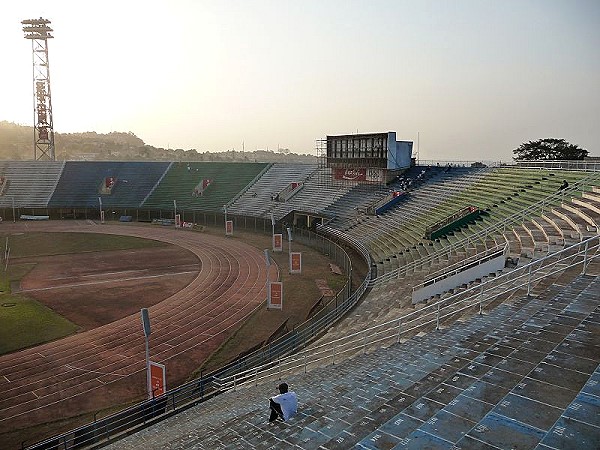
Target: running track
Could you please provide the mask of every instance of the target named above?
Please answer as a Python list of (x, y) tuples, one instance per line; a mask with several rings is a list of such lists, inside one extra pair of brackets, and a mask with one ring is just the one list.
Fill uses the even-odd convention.
[[(149, 308), (151, 321), (150, 352), (152, 360), (165, 364), (167, 368), (167, 387), (174, 387), (173, 380), (178, 384), (228, 337), (265, 298), (266, 269), (262, 252), (238, 240), (155, 226), (124, 225), (97, 225), (92, 222), (58, 222), (3, 224), (3, 231), (39, 231), (104, 233), (150, 238), (181, 246), (193, 252), (200, 260), (202, 269), (191, 283), (172, 296)], [(26, 424), (31, 425), (87, 411), (95, 411), (114, 403), (123, 403), (145, 392), (145, 346), (139, 313), (98, 328), (53, 342), (0, 357), (0, 433)]]

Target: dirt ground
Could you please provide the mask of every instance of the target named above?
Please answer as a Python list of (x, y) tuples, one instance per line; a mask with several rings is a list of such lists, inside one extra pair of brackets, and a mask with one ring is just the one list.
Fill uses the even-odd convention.
[(34, 268), (21, 280), (19, 293), (34, 298), (81, 327), (80, 331), (88, 330), (110, 323), (158, 303), (177, 292), (192, 281), (201, 269), (201, 263), (194, 253), (178, 247), (168, 247), (96, 252), (77, 254), (13, 259), (11, 264), (35, 264)]

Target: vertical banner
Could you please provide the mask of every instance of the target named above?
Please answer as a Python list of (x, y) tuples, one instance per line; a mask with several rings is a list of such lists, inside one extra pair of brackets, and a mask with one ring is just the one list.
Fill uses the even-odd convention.
[(181, 218), (180, 214), (176, 214), (175, 217), (175, 226), (176, 228), (180, 228), (181, 226)]
[(102, 210), (100, 212), (100, 219), (102, 224), (106, 223), (105, 222), (105, 212), (106, 211)]
[(290, 273), (293, 274), (297, 274), (301, 273), (302, 267), (302, 261), (301, 252), (291, 252), (290, 255), (290, 263), (289, 261), (290, 269)]
[(228, 236), (233, 235), (233, 221), (231, 220), (227, 220), (225, 223), (225, 234)]
[(283, 293), (283, 286), (282, 282), (269, 282), (268, 303), (268, 309), (282, 309)]
[(162, 395), (166, 392), (166, 372), (165, 365), (157, 363), (150, 361), (150, 374), (152, 393), (152, 398)]
[(283, 247), (282, 234), (273, 234), (273, 251), (276, 252), (282, 252)]

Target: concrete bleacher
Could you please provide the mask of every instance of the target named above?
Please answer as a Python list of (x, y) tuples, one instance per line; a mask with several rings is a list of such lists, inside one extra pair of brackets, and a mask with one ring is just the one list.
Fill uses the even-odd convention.
[(5, 208), (17, 207), (36, 208), (46, 208), (62, 173), (65, 163), (57, 161), (0, 161), (0, 176), (5, 178), (6, 185), (0, 196), (0, 207)]
[[(369, 236), (366, 244), (378, 266), (378, 274), (388, 272), (411, 261), (422, 257), (443, 246), (445, 242), (453, 242), (483, 229), (513, 214), (517, 214), (545, 197), (558, 191), (563, 179), (567, 179), (572, 183), (587, 176), (585, 173), (571, 172), (560, 172), (556, 174), (549, 171), (534, 170), (528, 171), (501, 168), (497, 169), (455, 169), (410, 192), (410, 197), (400, 205), (380, 217), (362, 217), (347, 226), (336, 224), (332, 225), (344, 230), (354, 237)], [(486, 214), (470, 225), (447, 236), (443, 240), (429, 241), (424, 238), (426, 226), (451, 214), (458, 208), (471, 205), (484, 209)], [(557, 210), (548, 213), (556, 214), (564, 211), (560, 207), (560, 199), (555, 199)], [(575, 219), (582, 230), (585, 226), (586, 218)], [(589, 235), (593, 231), (580, 232), (579, 236)], [(525, 229), (522, 237), (527, 240)]]
[[(224, 206), (228, 203), (263, 171), (269, 166), (265, 163), (241, 163), (193, 162), (180, 162), (172, 164), (166, 174), (140, 207), (148, 209), (173, 209), (173, 201), (176, 200), (178, 210), (193, 210), (221, 212)], [(195, 187), (204, 179), (210, 179), (211, 183), (202, 195), (193, 195)]]
[(306, 180), (302, 189), (288, 201), (284, 203), (275, 202), (272, 209), (275, 218), (280, 219), (293, 211), (313, 212), (328, 217), (325, 212), (328, 206), (330, 206), (354, 187), (357, 183), (341, 182), (332, 182), (331, 168), (319, 168), (310, 175)]
[[(126, 208), (135, 208), (139, 206), (170, 165), (166, 162), (136, 162), (124, 161), (102, 162), (66, 162), (60, 179), (48, 204), (49, 207), (62, 208), (76, 207), (81, 208), (90, 207), (99, 208), (99, 197), (101, 198), (103, 207)], [(100, 187), (107, 177), (113, 177), (117, 180), (110, 194), (101, 193)]]
[(552, 285), (535, 297), (519, 296), (485, 313), (447, 325), (439, 330), (419, 334), (404, 342), (360, 353), (353, 357), (301, 374), (283, 375), (299, 398), (299, 413), (288, 422), (267, 423), (268, 398), (274, 394), (278, 381), (228, 392), (114, 443), (109, 448), (128, 449), (141, 448), (256, 449), (279, 448), (328, 449), (479, 448), (595, 449), (600, 447), (600, 306), (598, 300), (600, 277), (581, 275), (565, 283)]
[(313, 164), (295, 164), (275, 163), (253, 184), (238, 198), (227, 209), (233, 214), (244, 215), (254, 217), (265, 217), (271, 209), (272, 205), (272, 196), (277, 194), (292, 182), (303, 182), (316, 170), (317, 166)]
[[(414, 267), (399, 273), (388, 281), (374, 286), (371, 292), (344, 321), (332, 328), (328, 333), (329, 340), (346, 333), (357, 331), (392, 318), (412, 310), (411, 299), (412, 287), (419, 284), (431, 273), (463, 260), (494, 245), (509, 243), (508, 256), (521, 265), (560, 250), (567, 246), (580, 241), (578, 233), (576, 239), (570, 239), (571, 233), (577, 233), (570, 222), (560, 219), (548, 214), (509, 228), (495, 241), (466, 243), (467, 247), (451, 251), (439, 250), (436, 257), (430, 260), (420, 255), (411, 263)], [(533, 221), (546, 224), (547, 231), (529, 232), (526, 227), (534, 227)], [(592, 208), (600, 208), (600, 201), (590, 195), (588, 206)], [(575, 197), (570, 201), (565, 201), (564, 205), (568, 206), (579, 197)], [(592, 193), (600, 191), (600, 187), (592, 187)], [(577, 214), (569, 208), (564, 208), (571, 215)], [(593, 222), (597, 227), (600, 223)], [(416, 247), (422, 249), (426, 247)]]

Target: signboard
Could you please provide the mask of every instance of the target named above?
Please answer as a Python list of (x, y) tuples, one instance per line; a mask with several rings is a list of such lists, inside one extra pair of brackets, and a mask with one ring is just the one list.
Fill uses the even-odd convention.
[(366, 181), (366, 171), (364, 168), (354, 169), (334, 168), (333, 175), (334, 175), (334, 179), (352, 181)]
[(269, 284), (268, 301), (267, 305), (268, 309), (282, 309), (283, 291), (283, 287), (282, 282), (270, 282)]
[(100, 212), (100, 219), (102, 224), (106, 223), (105, 222), (105, 212), (106, 211), (102, 210)]
[(228, 236), (233, 235), (233, 221), (231, 220), (227, 220), (225, 223), (225, 234)]
[(282, 252), (283, 248), (282, 234), (274, 234), (273, 237), (273, 251), (276, 252)]
[(180, 214), (176, 214), (175, 217), (175, 226), (176, 228), (180, 228), (181, 226), (181, 218)]
[(166, 391), (166, 370), (164, 365), (150, 361), (149, 363), (150, 367), (150, 375), (152, 394), (153, 398), (163, 395)]
[(383, 182), (384, 180), (384, 173), (383, 169), (373, 168), (369, 168), (367, 169), (366, 170), (366, 181), (369, 182)]
[(301, 252), (291, 252), (290, 255), (290, 273), (292, 274), (296, 274), (301, 273), (302, 267), (302, 256)]
[(333, 175), (334, 179), (339, 180), (353, 181), (372, 182), (383, 182), (383, 170), (378, 168), (333, 168)]
[[(212, 184), (212, 180), (210, 179), (202, 179), (195, 187), (192, 194), (194, 196), (202, 196), (205, 190)], [(190, 168), (188, 165), (188, 170), (189, 172)]]

